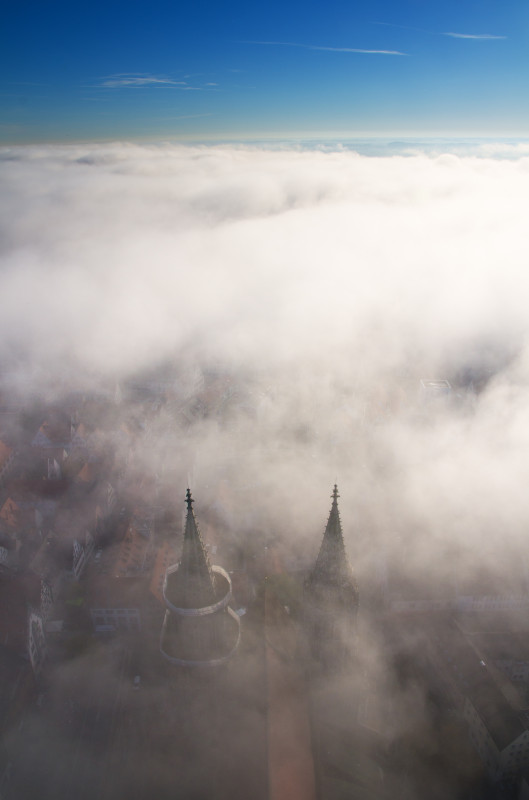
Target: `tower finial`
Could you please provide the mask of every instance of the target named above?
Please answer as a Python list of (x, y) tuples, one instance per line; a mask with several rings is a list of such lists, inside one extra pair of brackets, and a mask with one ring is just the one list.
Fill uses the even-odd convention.
[(337, 486), (337, 484), (334, 484), (334, 487), (332, 497), (333, 501), (336, 502), (339, 496)]
[(192, 498), (191, 493), (189, 487), (186, 492), (186, 502), (188, 510), (189, 511), (193, 510), (192, 509), (192, 505), (194, 501)]

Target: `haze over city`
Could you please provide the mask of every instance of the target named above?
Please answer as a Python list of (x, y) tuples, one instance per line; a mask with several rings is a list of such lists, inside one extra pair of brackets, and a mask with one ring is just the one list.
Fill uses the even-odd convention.
[[(373, 4), (249, 4), (96, 3), (86, 9), (61, 2), (12, 4), (4, 13), (0, 89), (0, 591), (0, 665), (6, 686), (27, 687), (22, 695), (1, 697), (0, 794), (11, 800), (35, 796), (128, 797), (232, 798), (239, 779), (247, 796), (290, 800), (336, 800), (341, 797), (523, 798), (529, 790), (529, 732), (528, 565), (529, 371), (528, 270), (529, 134), (527, 38), (529, 11), (521, 2), (425, 4), (382, 0)], [(182, 557), (182, 527), (234, 582), (230, 604), (240, 617), (240, 646), (228, 667), (199, 674), (168, 659), (163, 638), (172, 618), (163, 577)], [(339, 667), (327, 672), (329, 655), (311, 648), (310, 584), (327, 519), (327, 537), (342, 536), (356, 587)], [(499, 736), (484, 717), (472, 688), (486, 669), (487, 698), (505, 723)], [(38, 609), (36, 585), (54, 597)], [(223, 747), (225, 718), (234, 737)], [(203, 539), (195, 533), (192, 501)]]

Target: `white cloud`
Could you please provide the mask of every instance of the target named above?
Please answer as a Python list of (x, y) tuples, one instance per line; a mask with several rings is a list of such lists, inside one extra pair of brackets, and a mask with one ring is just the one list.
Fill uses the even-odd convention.
[[(255, 512), (270, 521), (270, 529), (285, 527), (318, 535), (326, 513), (325, 492), (337, 477), (346, 533), (376, 530), (391, 550), (409, 536), (420, 564), (449, 545), (458, 548), (458, 564), (468, 566), (478, 538), (486, 531), (487, 541), (518, 542), (529, 524), (526, 477), (529, 471), (529, 342), (526, 210), (529, 200), (529, 160), (523, 147), (515, 160), (455, 156), (368, 158), (349, 152), (273, 151), (240, 147), (106, 145), (9, 148), (1, 164), (4, 192), (0, 199), (0, 361), (3, 375), (17, 371), (40, 390), (64, 377), (85, 386), (95, 373), (118, 378), (166, 360), (183, 358), (249, 376), (258, 416), (236, 415), (228, 427), (209, 420), (196, 436), (201, 480), (227, 473), (256, 486)], [(455, 399), (455, 409), (432, 412), (416, 404), (419, 377), (458, 377), (467, 372), (489, 381), (480, 396)]]
[[(526, 201), (527, 160), (507, 162), (451, 156), (371, 159), (352, 154), (217, 148), (111, 146), (9, 149), (21, 159), (2, 166), (10, 190), (3, 202), (4, 236), (2, 291), (4, 313), (30, 346), (54, 354), (54, 342), (40, 336), (52, 321), (63, 348), (101, 366), (134, 365), (139, 356), (133, 329), (143, 338), (147, 352), (173, 348), (195, 329), (204, 337), (214, 321), (223, 332), (209, 344), (221, 355), (234, 347), (247, 359), (262, 351), (272, 360), (286, 351), (303, 354), (310, 340), (315, 348), (342, 350), (348, 340), (372, 324), (387, 332), (387, 355), (417, 337), (428, 357), (460, 336), (484, 334), (500, 323), (504, 331), (526, 326), (523, 293), (508, 288), (523, 278), (527, 246), (521, 222)], [(13, 324), (19, 305), (27, 309), (25, 326)], [(389, 333), (397, 325), (397, 341)], [(46, 314), (35, 313), (42, 303)]]
[(506, 39), (507, 37), (503, 35), (481, 34), (467, 34), (451, 32), (443, 32), (442, 35), (454, 38), (463, 39), (488, 40), (493, 40)]
[(303, 48), (311, 50), (335, 52), (366, 54), (374, 54), (389, 55), (404, 56), (409, 54), (400, 51), (381, 49), (369, 49), (342, 47), (323, 46), (289, 42), (269, 41), (247, 41), (248, 44), (270, 45), (274, 45)]
[(106, 88), (145, 88), (149, 87), (166, 88), (178, 88), (186, 86), (186, 81), (177, 81), (173, 79), (165, 77), (160, 77), (147, 74), (133, 73), (119, 73), (105, 78), (101, 80), (100, 86)]
[(503, 35), (481, 34), (466, 34), (451, 32), (438, 32), (410, 26), (378, 21), (371, 21), (370, 24), (401, 29), (408, 30), (429, 35), (438, 35), (466, 39), (506, 39), (507, 37)]

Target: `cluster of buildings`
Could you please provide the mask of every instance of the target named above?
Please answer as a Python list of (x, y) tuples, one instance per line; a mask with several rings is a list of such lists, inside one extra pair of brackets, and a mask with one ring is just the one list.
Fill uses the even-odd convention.
[[(175, 532), (174, 510), (160, 494), (160, 475), (148, 476), (140, 463), (150, 445), (150, 427), (157, 419), (162, 406), (175, 419), (182, 446), (180, 471), (185, 475), (193, 471), (193, 453), (185, 449), (185, 428), (207, 413), (216, 414), (238, 400), (232, 382), (215, 375), (205, 383), (203, 376), (192, 373), (185, 386), (151, 386), (149, 382), (125, 387), (124, 391), (65, 394), (60, 404), (49, 406), (36, 402), (0, 401), (0, 795), (9, 797), (8, 786), (14, 769), (12, 755), (3, 748), (3, 738), (23, 728), (34, 709), (45, 710), (56, 666), (92, 648), (92, 642), (109, 643), (109, 652), (122, 645), (127, 650), (126, 663), (136, 664), (131, 652), (142, 650), (164, 662), (160, 646), (162, 624), (167, 632), (167, 658), (179, 658), (174, 626), (166, 611), (179, 614), (180, 573), (175, 590), (169, 569), (177, 563), (181, 544)], [(220, 567), (211, 572), (215, 590), (224, 592), (222, 602), (236, 632), (233, 650), (238, 642), (239, 618), (228, 606), (232, 578)], [(63, 722), (66, 729), (77, 700), (70, 696)], [(135, 675), (124, 675), (132, 686)], [(196, 618), (206, 619), (202, 608)], [(182, 660), (190, 659), (187, 648)]]
[(149, 603), (161, 619), (163, 612), (161, 589), (165, 559), (174, 560), (174, 546), (155, 547), (155, 492), (152, 486), (128, 478), (127, 465), (133, 464), (138, 429), (122, 414), (112, 398), (104, 395), (85, 396), (74, 394), (60, 404), (31, 414), (21, 407), (15, 417), (11, 410), (9, 424), (4, 425), (0, 446), (0, 670), (12, 677), (1, 682), (0, 703), (3, 709), (1, 730), (7, 729), (41, 694), (56, 654), (69, 639), (142, 628), (142, 618)]
[[(346, 553), (338, 505), (338, 489), (334, 487), (329, 515), (317, 557), (295, 576), (301, 598), (298, 617), (274, 591), (269, 572), (286, 581), (279, 545), (250, 576), (211, 562), (222, 544), (212, 531), (208, 542), (201, 534), (188, 488), (182, 537), (175, 536), (175, 518), (166, 516), (157, 480), (145, 478), (135, 467), (135, 443), (145, 435), (145, 419), (132, 421), (118, 412), (122, 397), (73, 397), (59, 408), (49, 409), (31, 430), (0, 442), (0, 737), (23, 723), (26, 710), (40, 703), (56, 661), (95, 641), (120, 644), (128, 654), (141, 650), (159, 667), (161, 679), (177, 686), (185, 674), (181, 696), (192, 698), (196, 686), (209, 682), (218, 693), (223, 681), (213, 676), (226, 673), (250, 658), (245, 643), (245, 606), (260, 603), (260, 582), (264, 587), (264, 632), (269, 664), (268, 698), (272, 698), (271, 673), (296, 685), (296, 717), (306, 714), (310, 729), (302, 769), (313, 771), (313, 796), (323, 800), (345, 797), (387, 799), (393, 790), (388, 776), (404, 772), (390, 740), (395, 730), (386, 710), (376, 715), (376, 686), (365, 670), (366, 630), (374, 624), (395, 643), (400, 634), (420, 652), (413, 675), (426, 694), (434, 687), (441, 712), (462, 726), (488, 780), (488, 790), (510, 798), (529, 796), (529, 631), (525, 618), (529, 605), (529, 593), (522, 583), (515, 592), (493, 593), (416, 594), (394, 579), (389, 565), (381, 571), (382, 605), (361, 607), (359, 588)], [(184, 424), (209, 408), (222, 415), (237, 393), (229, 381), (218, 378), (198, 392), (194, 375), (192, 392), (175, 402)], [(167, 389), (148, 385), (139, 384), (131, 388), (155, 416), (160, 409), (159, 394)], [(425, 381), (421, 389), (426, 399), (449, 396), (452, 387), (445, 381)], [(9, 798), (10, 761), (0, 746), (0, 794)], [(280, 800), (288, 796), (270, 773), (270, 798)], [(143, 686), (134, 667), (129, 681), (132, 692)], [(328, 723), (331, 715), (343, 720), (339, 726)], [(127, 708), (123, 724), (129, 725), (131, 711)], [(169, 713), (167, 726), (177, 724)], [(399, 791), (406, 795), (404, 776)], [(333, 761), (332, 751), (342, 753)]]

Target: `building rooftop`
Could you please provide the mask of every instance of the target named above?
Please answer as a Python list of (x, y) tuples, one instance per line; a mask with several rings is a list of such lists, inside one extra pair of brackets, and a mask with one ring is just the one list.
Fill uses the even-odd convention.
[(17, 653), (24, 655), (27, 651), (28, 641), (28, 612), (30, 607), (39, 610), (41, 602), (41, 579), (32, 572), (21, 573), (13, 574), (0, 573), (0, 643)]
[(498, 671), (488, 666), (479, 650), (468, 641), (467, 637), (454, 622), (445, 621), (435, 623), (430, 629), (429, 634), (449, 656), (449, 660), (452, 676), (463, 695), (469, 699), (483, 722), (499, 751), (501, 751), (509, 745), (525, 731), (527, 727), (522, 713), (514, 708), (506, 695), (501, 689), (496, 680)]
[(125, 536), (118, 548), (114, 569), (114, 574), (118, 577), (133, 576), (143, 573), (148, 565), (148, 559), (150, 547), (150, 539), (145, 537), (140, 531), (136, 525), (132, 522), (129, 526)]
[(145, 605), (148, 589), (148, 581), (144, 576), (132, 577), (124, 577), (92, 575), (87, 584), (87, 601), (90, 608), (106, 608), (110, 609), (121, 608), (140, 608)]
[(502, 660), (529, 661), (529, 643), (526, 633), (513, 632), (497, 632), (477, 634), (472, 637), (475, 642), (477, 647), (487, 655), (487, 658), (497, 661)]
[(7, 461), (8, 461), (13, 452), (13, 449), (0, 439), (0, 470)]
[(151, 575), (150, 586), (150, 590), (159, 601), (163, 603), (163, 585), (166, 573), (170, 565), (175, 563), (176, 555), (176, 549), (173, 543), (165, 541), (157, 551)]

